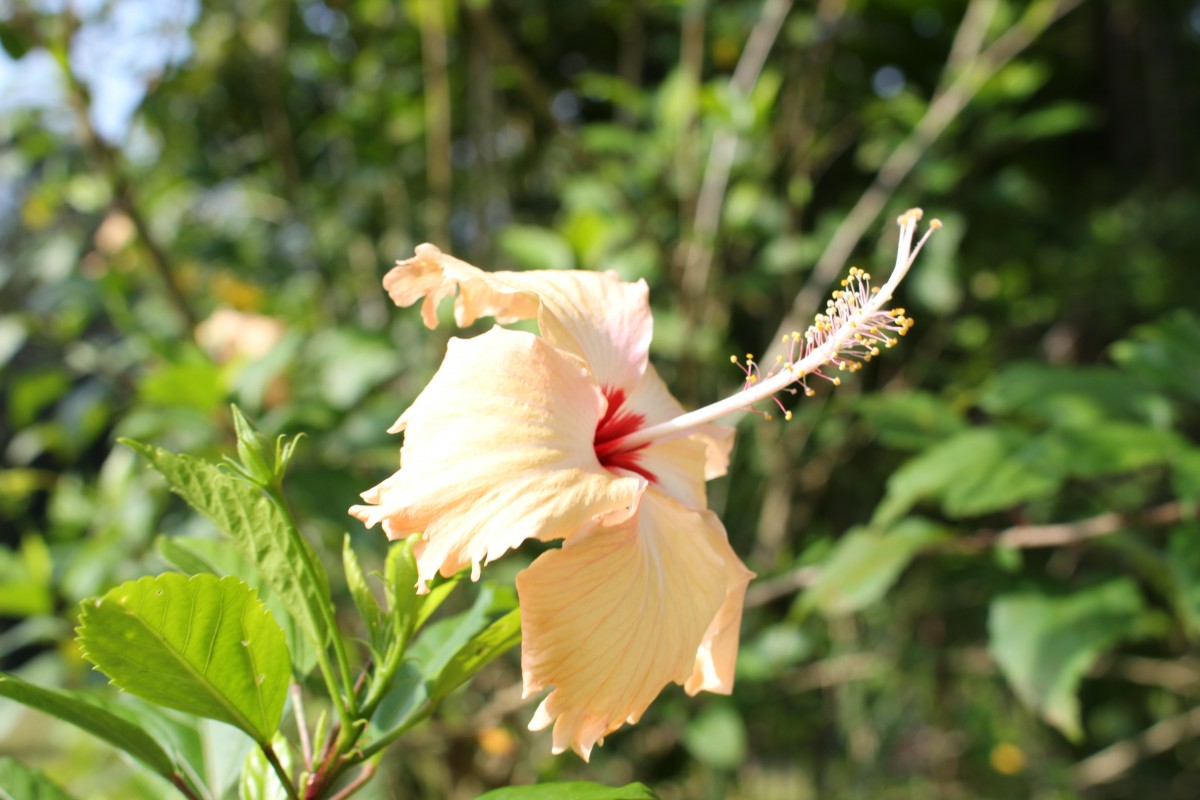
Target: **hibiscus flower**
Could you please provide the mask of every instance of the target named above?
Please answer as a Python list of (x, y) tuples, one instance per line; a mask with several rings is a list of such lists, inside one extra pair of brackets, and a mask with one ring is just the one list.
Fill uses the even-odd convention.
[[(585, 759), (610, 731), (637, 720), (668, 683), (679, 683), (689, 692), (731, 692), (744, 594), (752, 574), (732, 550), (720, 520), (706, 508), (705, 482), (726, 472), (734, 432), (713, 420), (785, 390), (830, 366), (840, 369), (872, 356), (891, 330), (904, 333), (912, 321), (883, 307), (915, 255), (912, 242), (919, 211), (901, 216), (901, 249), (893, 279), (876, 292), (858, 270), (803, 339), (797, 333), (778, 369), (764, 375), (750, 362), (745, 390), (708, 408), (686, 414), (647, 360), (652, 324), (645, 282), (625, 283), (612, 273), (572, 271), (485, 272), (426, 244), (384, 276), (384, 286), (397, 306), (420, 302), (423, 321), (436, 328), (438, 302), (453, 295), (455, 320), (460, 327), (491, 316), (498, 326), (470, 339), (451, 339), (443, 362), (429, 384), (389, 431), (404, 432), (400, 470), (362, 496), (366, 502), (349, 510), (369, 527), (379, 523), (393, 540), (417, 533), (418, 592), (438, 573), (448, 577), (469, 566), (476, 580), (482, 566), (530, 539), (563, 544), (540, 555), (516, 580), (522, 615), (522, 665), (525, 697), (553, 687), (534, 714), (531, 730), (553, 725), (553, 752), (572, 749)], [(536, 317), (540, 336), (500, 326)]]

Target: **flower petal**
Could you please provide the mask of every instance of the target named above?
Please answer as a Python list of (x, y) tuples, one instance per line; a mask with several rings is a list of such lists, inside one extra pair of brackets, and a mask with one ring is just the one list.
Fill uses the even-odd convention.
[(713, 641), (708, 635), (719, 620), (721, 667), (729, 651), (723, 633), (732, 628), (736, 653), (736, 621), (729, 619), (727, 597), (740, 591), (728, 581), (736, 571), (744, 591), (744, 568), (728, 548), (723, 527), (712, 512), (690, 510), (651, 488), (643, 496), (636, 515), (618, 525), (589, 524), (559, 549), (545, 553), (516, 578), (522, 613), (522, 663), (525, 697), (551, 685), (555, 688), (542, 702), (529, 726), (536, 731), (554, 722), (553, 751), (573, 749), (586, 760), (595, 744), (626, 722), (635, 722), (669, 682), (684, 683), (696, 672), (698, 659)]
[(720, 609), (706, 631), (697, 654), (693, 673), (684, 686), (690, 696), (702, 691), (726, 694), (732, 693), (746, 587), (756, 574), (747, 569), (733, 550), (722, 530), (720, 536), (709, 536), (710, 544), (721, 553), (725, 566), (725, 597)]
[(493, 316), (500, 325), (537, 315), (542, 335), (552, 343), (586, 360), (600, 386), (631, 388), (646, 369), (652, 324), (645, 282), (623, 283), (615, 274), (577, 271), (486, 272), (440, 251), (435, 245), (423, 244), (417, 247), (415, 257), (401, 262), (384, 276), (383, 285), (397, 306), (408, 306), (423, 298), (422, 318), (429, 329), (437, 326), (436, 306), (442, 298), (459, 293), (455, 301), (455, 320), (460, 327), (469, 325), (482, 316)]
[(528, 538), (547, 540), (568, 537), (595, 516), (608, 515), (614, 520), (630, 516), (646, 483), (642, 478), (617, 476), (599, 465), (591, 441), (606, 404), (581, 361), (531, 334), (497, 328), (470, 340), (451, 339), (446, 356), (435, 377), (391, 430), (405, 430), (400, 471), (362, 495), (369, 505), (354, 506), (349, 512), (370, 526), (381, 522), (390, 539), (424, 531), (417, 549), (420, 588), (439, 571), (448, 577), (470, 563), (477, 578), (481, 563), (488, 563)]
[[(655, 477), (657, 488), (687, 506), (700, 509), (707, 505), (705, 482), (726, 473), (734, 438), (734, 428), (708, 423), (685, 438), (656, 442), (638, 453), (638, 464)], [(646, 372), (625, 401), (630, 412), (644, 417), (643, 426), (649, 426), (668, 421), (686, 412), (672, 395), (652, 365), (647, 365)]]

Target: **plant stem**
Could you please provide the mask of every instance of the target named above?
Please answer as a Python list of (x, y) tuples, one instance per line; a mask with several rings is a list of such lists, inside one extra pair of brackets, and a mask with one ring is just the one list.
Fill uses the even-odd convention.
[(369, 782), (373, 778), (378, 766), (378, 761), (372, 761), (364, 766), (357, 776), (337, 793), (330, 798), (330, 800), (346, 800)]
[(305, 768), (308, 772), (312, 770), (313, 759), (312, 748), (306, 721), (301, 686), (293, 681), (290, 686), (293, 704), (293, 712), (298, 732)]
[(194, 791), (187, 783), (181, 774), (175, 772), (168, 776), (170, 781), (184, 796), (190, 800), (203, 800), (203, 798)]
[(280, 761), (271, 744), (267, 742), (259, 742), (259, 746), (278, 777), (288, 795), (291, 800), (300, 800), (300, 797), (291, 779), (283, 765)]
[[(328, 603), (320, 603), (320, 612), (325, 622), (338, 664), (341, 678), (340, 685), (335, 679), (324, 647), (318, 648), (317, 659), (344, 730), (353, 726), (353, 712), (349, 709), (354, 703), (354, 681), (351, 675), (348, 656), (331, 607)], [(312, 553), (299, 530), (282, 489), (279, 481), (265, 489), (266, 493), (281, 511), (288, 527), (288, 535), (295, 541), (304, 561), (303, 568), (308, 578), (315, 582), (318, 574), (317, 566), (312, 561)]]

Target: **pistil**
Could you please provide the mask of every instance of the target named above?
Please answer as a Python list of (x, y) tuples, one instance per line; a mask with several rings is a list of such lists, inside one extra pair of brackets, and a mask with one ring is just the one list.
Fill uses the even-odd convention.
[[(855, 268), (829, 302), (824, 314), (819, 314), (804, 335), (803, 356), (796, 361), (791, 358), (799, 352), (794, 349), (766, 375), (760, 375), (752, 360), (747, 363), (747, 380), (743, 389), (730, 397), (662, 423), (633, 432), (620, 439), (620, 449), (627, 450), (686, 435), (696, 428), (732, 413), (751, 409), (755, 403), (769, 399), (799, 383), (809, 396), (813, 393), (806, 381), (809, 376), (823, 377), (838, 385), (841, 378), (825, 375), (821, 370), (831, 365), (840, 371), (856, 371), (861, 361), (866, 361), (879, 352), (879, 345), (890, 346), (896, 341), (885, 333), (890, 330), (903, 336), (913, 323), (901, 309), (889, 310), (885, 308), (931, 234), (942, 226), (939, 220), (932, 220), (924, 235), (914, 246), (913, 241), (922, 213), (920, 209), (912, 209), (897, 217), (900, 233), (896, 262), (887, 282), (877, 289), (870, 288), (869, 275)], [(789, 337), (793, 349), (802, 339), (798, 333)]]

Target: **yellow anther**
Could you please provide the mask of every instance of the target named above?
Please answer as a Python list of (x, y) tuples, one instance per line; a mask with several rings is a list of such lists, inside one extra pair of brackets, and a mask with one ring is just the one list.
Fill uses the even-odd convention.
[(806, 397), (811, 397), (815, 395), (815, 391), (813, 389), (805, 387), (805, 393), (804, 391)]
[(929, 221), (929, 228), (936, 231), (941, 229), (943, 224), (940, 219), (935, 218)]
[(776, 360), (776, 364), (781, 364), (783, 361), (783, 356), (781, 355), (777, 355)]
[(749, 361), (753, 361), (754, 357), (752, 353), (746, 353), (746, 359)]
[(791, 421), (793, 416), (792, 411), (791, 412), (790, 410), (785, 412), (784, 417), (786, 421)]
[(788, 343), (790, 337), (788, 335), (784, 335), (781, 340), (781, 343), (785, 344)]
[(841, 381), (840, 377), (834, 377), (831, 382), (832, 382), (834, 386), (840, 386), (841, 382)]
[(791, 334), (791, 338), (793, 342), (799, 342), (801, 338), (801, 334), (794, 330)]
[(758, 377), (753, 375), (751, 375), (747, 377), (747, 382), (751, 384), (753, 384), (757, 383)]
[(730, 357), (730, 361), (733, 365), (738, 363), (738, 359), (736, 355), (731, 355)]
[(767, 421), (771, 421), (773, 420), (773, 416), (769, 413), (764, 413), (764, 419)]

